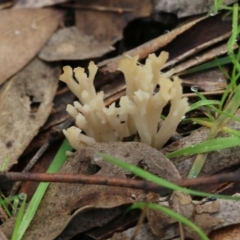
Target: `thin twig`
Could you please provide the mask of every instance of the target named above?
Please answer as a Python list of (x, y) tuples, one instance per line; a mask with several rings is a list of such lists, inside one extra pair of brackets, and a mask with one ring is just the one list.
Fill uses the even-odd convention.
[[(102, 185), (103, 185), (141, 189), (141, 190), (155, 192), (163, 196), (171, 193), (171, 190), (148, 181), (142, 180), (129, 179), (125, 179), (109, 177), (110, 178), (99, 176), (88, 176), (80, 174), (58, 173), (51, 174), (49, 173), (30, 173), (8, 172), (0, 172), (0, 182), (13, 181), (26, 181), (49, 182), (76, 183)], [(205, 177), (201, 177), (193, 179), (189, 179), (179, 180), (173, 181), (174, 184), (184, 187), (197, 186), (202, 185), (206, 185), (215, 183), (232, 182), (240, 182), (240, 175), (238, 171), (234, 173), (222, 174)]]

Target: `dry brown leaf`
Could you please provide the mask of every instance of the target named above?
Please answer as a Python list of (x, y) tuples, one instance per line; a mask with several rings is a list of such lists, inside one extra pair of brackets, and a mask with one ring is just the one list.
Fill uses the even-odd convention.
[[(220, 223), (213, 229), (217, 229), (226, 226), (240, 223), (240, 206), (239, 201), (235, 200), (218, 199), (217, 201), (220, 206), (219, 209), (220, 207), (219, 211), (214, 213), (214, 217), (218, 219), (221, 219), (221, 223)], [(239, 198), (239, 194), (235, 194), (234, 196), (238, 196)], [(211, 212), (211, 211), (212, 210), (208, 211)]]
[[(179, 235), (179, 231), (178, 222), (169, 216), (168, 216), (160, 211), (156, 211), (148, 209), (147, 208), (146, 213), (146, 214), (148, 221), (149, 226), (152, 231), (156, 236), (161, 237), (161, 239), (170, 239)], [(176, 212), (177, 212), (184, 217), (189, 218), (193, 216), (194, 210), (194, 205), (192, 204), (192, 200), (190, 195), (179, 192), (173, 192), (173, 193), (170, 200), (169, 201), (161, 202), (160, 204), (166, 205)], [(154, 202), (154, 199), (152, 199), (148, 197), (148, 202)]]
[(212, 68), (214, 69), (206, 70), (188, 75), (184, 77), (183, 84), (193, 86), (195, 86), (206, 92), (218, 91), (221, 90), (226, 89), (227, 85), (228, 85), (228, 81), (224, 73), (218, 68)]
[(37, 53), (56, 29), (63, 16), (62, 12), (56, 10), (48, 9), (21, 9), (15, 10), (11, 9), (1, 11), (0, 18), (1, 25), (0, 32), (1, 37), (0, 40), (0, 65), (2, 66), (2, 70), (0, 72), (0, 85), (10, 77), (17, 72), (27, 64)]
[[(159, 237), (155, 236), (151, 231), (148, 225), (149, 224), (145, 224), (141, 225), (138, 232), (137, 233), (135, 240), (144, 240), (142, 239), (151, 240), (159, 240)], [(132, 227), (134, 228), (130, 228), (125, 231), (121, 232), (117, 232), (108, 240), (132, 240), (133, 235), (134, 236), (136, 229), (136, 227)]]
[(48, 42), (43, 48), (39, 54), (39, 57), (44, 60), (48, 61), (71, 60), (79, 60), (90, 59), (100, 57), (105, 54), (115, 49), (111, 45), (104, 43), (100, 43), (92, 37), (86, 35), (75, 27), (70, 28), (64, 28), (58, 31), (52, 36)]
[(212, 232), (209, 236), (211, 240), (239, 240), (240, 238), (240, 224), (236, 224), (234, 225), (230, 225), (230, 226), (218, 229)]
[[(139, 220), (140, 212), (142, 210), (138, 209), (134, 209), (136, 210), (129, 211), (125, 216), (121, 215), (110, 222), (104, 226), (98, 227), (90, 230), (85, 233), (84, 232), (84, 236), (91, 238), (89, 239), (100, 240), (107, 239), (115, 233), (121, 231), (123, 231), (127, 229), (134, 224)], [(130, 206), (128, 205), (126, 206), (122, 206), (125, 208), (124, 210)], [(150, 229), (149, 232), (151, 232)], [(121, 238), (124, 239), (126, 238)]]
[[(213, 230), (221, 228), (227, 226), (240, 223), (240, 208), (239, 201), (235, 200), (218, 199), (214, 201), (210, 201), (196, 205), (195, 209), (195, 213), (192, 219), (191, 220), (198, 226), (207, 234), (208, 234)], [(194, 239), (201, 239), (191, 230), (193, 229), (186, 228), (186, 235)], [(236, 194), (236, 196), (238, 195), (240, 194)]]
[[(77, 210), (72, 216), (70, 220), (67, 224), (62, 233), (57, 237), (56, 236), (56, 240), (65, 240), (72, 239), (73, 235), (79, 234), (86, 231), (86, 230), (93, 229), (97, 227), (102, 227), (108, 224), (117, 217), (121, 217), (122, 213), (126, 210), (129, 205), (125, 206), (121, 206), (110, 208), (102, 208), (88, 207)], [(84, 221), (84, 226), (80, 227), (81, 226)]]
[[(176, 212), (188, 219), (189, 219), (205, 232), (207, 235), (213, 230), (221, 228), (227, 226), (240, 223), (240, 208), (239, 201), (220, 199), (213, 201), (204, 201), (196, 205), (192, 201), (191, 197), (189, 195), (178, 192), (174, 192), (171, 198), (171, 208)], [(170, 218), (161, 216), (161, 213), (147, 210), (149, 211), (147, 213), (149, 225), (154, 234), (160, 236), (164, 239), (169, 239), (175, 237), (179, 235), (179, 227), (176, 221)], [(185, 236), (195, 240), (201, 239), (194, 230), (183, 225)], [(166, 228), (166, 232), (159, 231), (162, 223)], [(151, 214), (151, 218), (149, 220), (149, 213)]]
[(5, 170), (8, 170), (13, 164), (17, 163), (17, 160), (33, 138), (38, 132), (40, 127), (43, 125), (50, 113), (52, 108), (52, 103), (58, 84), (58, 77), (60, 70), (56, 71), (56, 68), (52, 68), (36, 58), (34, 60), (15, 76), (5, 83), (0, 90), (0, 134), (1, 138), (0, 145), (0, 165), (2, 165), (6, 156), (10, 157)]
[[(87, 230), (95, 226), (80, 225), (75, 230), (71, 228), (71, 222), (74, 217), (76, 222), (82, 218), (83, 213), (94, 208), (103, 208), (108, 209), (127, 204), (140, 201), (144, 201), (147, 194), (143, 191), (125, 188), (78, 184), (74, 184), (52, 183), (49, 188), (30, 227), (27, 231), (24, 239), (28, 240), (37, 236), (41, 239), (52, 239), (59, 235), (66, 226), (69, 225), (68, 229), (73, 231), (66, 231), (61, 234), (62, 239), (67, 235), (69, 240), (70, 234), (73, 236), (77, 233)], [(109, 163), (95, 156), (97, 152), (103, 152), (107, 154), (124, 160), (131, 164), (144, 166), (148, 170), (157, 175), (169, 180), (179, 179), (179, 174), (169, 160), (158, 151), (145, 144), (133, 142), (121, 143), (98, 143), (95, 145), (81, 150), (70, 157), (63, 167), (60, 172), (77, 174), (78, 173), (89, 175), (126, 178), (129, 176), (129, 172), (121, 169), (115, 165)], [(12, 224), (8, 222), (0, 227), (7, 236), (11, 235), (12, 229), (8, 226)], [(102, 219), (95, 219), (97, 224)], [(75, 211), (75, 215), (71, 214)]]

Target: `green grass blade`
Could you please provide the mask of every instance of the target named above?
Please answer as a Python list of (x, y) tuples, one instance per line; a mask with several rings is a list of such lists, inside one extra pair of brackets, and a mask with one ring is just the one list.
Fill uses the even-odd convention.
[(238, 122), (240, 122), (240, 117), (236, 116), (232, 114), (230, 114), (224, 111), (222, 111), (218, 109), (213, 106), (210, 107), (216, 112), (220, 114), (219, 115), (221, 114), (229, 118)]
[(240, 138), (240, 131), (237, 131), (237, 130), (226, 127), (225, 128), (224, 126), (223, 131), (233, 135)]
[(9, 156), (6, 156), (3, 163), (1, 167), (1, 170), (0, 171), (5, 171), (6, 168), (9, 161)]
[(195, 160), (193, 165), (192, 166), (188, 175), (188, 178), (196, 178), (198, 176), (202, 169), (206, 161), (207, 157), (207, 153), (200, 153), (202, 154), (198, 154)]
[[(225, 114), (221, 114), (215, 121), (208, 135), (207, 141), (211, 141), (215, 138), (219, 131), (221, 131), (226, 125), (230, 118), (225, 116)], [(225, 113), (230, 115), (234, 115), (238, 109), (240, 104), (239, 100), (240, 98), (240, 85), (238, 85), (234, 94), (230, 101), (227, 105), (224, 110)], [(195, 160), (189, 173), (188, 177), (197, 177), (206, 161), (207, 156), (208, 155), (204, 154), (203, 155), (197, 156)], [(214, 144), (214, 146), (209, 145), (208, 148), (209, 150), (203, 152), (208, 152), (216, 150), (219, 150), (220, 145), (221, 145), (223, 149), (227, 147), (231, 147), (236, 146), (232, 141), (231, 138), (227, 140), (231, 140), (229, 143), (225, 141), (225, 144), (222, 144), (224, 140), (219, 139), (215, 139), (217, 141), (213, 142), (209, 142), (209, 144)], [(232, 139), (236, 138), (235, 139), (237, 143), (239, 142), (239, 138), (233, 137), (232, 138)], [(205, 144), (207, 142), (205, 142), (201, 144)], [(225, 139), (227, 138), (222, 138)]]
[[(214, 121), (214, 116), (212, 116), (211, 109), (211, 108), (215, 107), (211, 104), (207, 104), (205, 105), (206, 109), (207, 115), (210, 120)], [(207, 103), (209, 100), (205, 96), (200, 93), (196, 91), (195, 93), (197, 94), (197, 95), (201, 100), (202, 101)], [(217, 103), (220, 104), (220, 101)], [(213, 99), (212, 101), (214, 101)]]
[(5, 205), (13, 201), (17, 198), (19, 197), (17, 196), (15, 196), (9, 197), (5, 199), (3, 199), (0, 195), (0, 207), (1, 205), (8, 216), (9, 217), (11, 217), (12, 216), (9, 210), (8, 209), (7, 205)]
[(233, 49), (234, 51), (234, 46), (236, 43), (236, 41), (238, 33), (238, 5), (236, 2), (233, 6), (232, 17), (232, 32), (231, 36), (228, 41), (227, 46), (228, 44), (228, 52), (230, 55), (234, 55)]
[(17, 214), (19, 206), (19, 202), (20, 202), (19, 198), (17, 198), (13, 201), (12, 206), (12, 214), (13, 216)]
[(230, 57), (228, 56), (224, 57), (218, 58), (203, 64), (197, 66), (189, 69), (184, 72), (184, 75), (198, 72), (205, 70), (212, 69), (210, 68), (218, 67), (220, 65), (224, 65), (228, 64), (232, 62)]
[(240, 138), (238, 137), (232, 136), (231, 137), (212, 139), (214, 140), (208, 140), (204, 142), (199, 143), (173, 152), (166, 155), (166, 157), (170, 158), (182, 156), (186, 156), (204, 153), (215, 151), (232, 147), (239, 146), (240, 144)]
[[(25, 214), (23, 217), (17, 236), (16, 240), (20, 240), (23, 236), (34, 216), (45, 193), (49, 184), (50, 183), (40, 183), (38, 187), (29, 204)], [(67, 140), (65, 139), (62, 144), (61, 146), (48, 169), (47, 173), (53, 173), (58, 172), (61, 167), (65, 161), (67, 157), (66, 155), (66, 151), (68, 151), (72, 150), (72, 148)]]
[(23, 217), (26, 204), (27, 196), (26, 194), (22, 194), (23, 200), (22, 198), (22, 203), (17, 215), (16, 221), (15, 223), (13, 232), (12, 237), (12, 238), (10, 239), (15, 240), (17, 239), (17, 235), (19, 230), (19, 228), (21, 224), (22, 219)]
[(209, 240), (209, 239), (206, 235), (199, 227), (189, 220), (181, 215), (170, 209), (159, 204), (158, 204), (140, 202), (135, 204), (133, 204), (130, 208), (129, 206), (129, 210), (140, 208), (146, 208), (163, 212), (163, 213), (189, 227), (193, 230), (199, 235), (202, 240)]
[(212, 104), (219, 105), (220, 103), (220, 101), (216, 100), (201, 100), (197, 102), (192, 104), (191, 106), (190, 104), (190, 108), (189, 111), (191, 111), (200, 107), (208, 105), (214, 105)]
[(240, 197), (234, 197), (223, 195), (215, 194), (211, 194), (193, 190), (181, 187), (164, 179), (158, 177), (153, 174), (133, 165), (118, 159), (114, 157), (112, 157), (102, 153), (98, 153), (99, 156), (108, 161), (124, 169), (129, 171), (134, 174), (147, 180), (155, 183), (163, 187), (165, 187), (172, 190), (178, 191), (189, 194), (197, 196), (206, 197), (210, 197), (235, 200), (240, 200)]

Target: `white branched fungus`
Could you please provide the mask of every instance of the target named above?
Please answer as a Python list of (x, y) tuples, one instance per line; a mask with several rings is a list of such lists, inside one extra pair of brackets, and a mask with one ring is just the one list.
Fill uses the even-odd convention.
[[(158, 149), (160, 149), (174, 133), (181, 119), (189, 109), (187, 99), (182, 97), (182, 90), (181, 81), (178, 77), (174, 76), (170, 79), (173, 72), (172, 70), (166, 73), (160, 72), (168, 57), (168, 53), (162, 52), (157, 58), (154, 54), (150, 54), (144, 65), (138, 65), (138, 57), (122, 59), (119, 64), (119, 70), (123, 72), (126, 82), (126, 95), (120, 99), (120, 107), (115, 107), (115, 102), (107, 108), (104, 104), (104, 96), (103, 92), (96, 93), (93, 82), (98, 67), (91, 61), (88, 68), (89, 72), (88, 78), (83, 68), (75, 68), (73, 72), (71, 67), (67, 66), (63, 68), (64, 72), (59, 79), (66, 83), (72, 92), (76, 95), (79, 100), (72, 105), (67, 105), (67, 111), (72, 117), (76, 119), (76, 126), (71, 127), (63, 131), (71, 144), (75, 149), (79, 149), (84, 146), (91, 145), (97, 142), (121, 141), (129, 136), (138, 135), (141, 141)], [(169, 102), (171, 104), (169, 113), (159, 129), (160, 116), (163, 109)], [(153, 94), (157, 86), (160, 87), (159, 92)]]

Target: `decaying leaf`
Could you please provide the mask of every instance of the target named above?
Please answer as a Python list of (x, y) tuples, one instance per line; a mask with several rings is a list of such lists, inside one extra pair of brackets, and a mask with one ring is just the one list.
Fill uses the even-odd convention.
[(1, 39), (0, 40), (0, 64), (2, 67), (2, 71), (0, 71), (0, 84), (1, 84), (18, 71), (26, 65), (37, 53), (56, 29), (62, 19), (63, 15), (62, 12), (56, 10), (50, 9), (21, 9), (15, 10), (11, 9), (9, 10), (2, 10), (0, 16), (0, 21), (2, 24), (0, 30)]
[(195, 86), (206, 92), (209, 92), (222, 90), (226, 89), (227, 85), (228, 84), (227, 79), (223, 72), (219, 69), (217, 68), (213, 68), (215, 69), (206, 70), (188, 75), (189, 76), (184, 76), (185, 81), (184, 79), (183, 83), (186, 85), (193, 86)]
[[(239, 201), (230, 200), (222, 199), (218, 199), (218, 200), (206, 202), (205, 203), (196, 205), (195, 209), (195, 213), (192, 219), (193, 222), (208, 234), (213, 230), (221, 228), (225, 226), (227, 226), (240, 223), (240, 208)], [(186, 235), (192, 238), (193, 239), (199, 239), (196, 234), (191, 230), (193, 229), (186, 228)]]
[[(109, 222), (107, 225), (98, 227), (90, 230), (84, 233), (84, 236), (88, 237), (92, 239), (98, 240), (103, 239), (107, 239), (115, 233), (121, 231), (123, 231), (131, 226), (132, 226), (137, 223), (139, 219), (139, 215), (141, 214), (141, 210), (139, 209), (134, 209), (136, 210), (129, 211), (125, 216), (121, 215), (113, 220), (114, 221)], [(123, 207), (127, 207), (129, 206), (125, 206)], [(149, 232), (151, 232), (150, 229)]]
[[(150, 229), (148, 225), (149, 224), (144, 224), (140, 226), (138, 231), (137, 232), (135, 240), (141, 240), (145, 239), (150, 240), (159, 240), (159, 237), (155, 236)], [(108, 240), (131, 240), (134, 235), (135, 235), (136, 227), (132, 227), (134, 228), (130, 228), (125, 231), (121, 232), (117, 232)]]
[[(148, 220), (148, 224), (150, 228), (154, 234), (155, 235), (162, 238), (163, 239), (170, 239), (179, 235), (179, 231), (178, 222), (160, 211), (156, 211), (148, 209), (146, 209), (146, 216)], [(165, 202), (165, 204), (163, 203), (159, 203), (164, 205), (168, 205), (171, 209), (185, 217), (189, 219), (193, 216), (194, 212), (194, 206), (190, 195), (179, 192), (174, 192), (171, 197), (170, 201)], [(150, 199), (148, 195), (148, 201), (150, 202), (154, 202), (154, 199)], [(155, 202), (158, 203), (160, 202)]]
[(231, 226), (221, 228), (216, 230), (212, 232), (211, 232), (209, 236), (211, 240), (235, 240), (240, 239), (240, 224), (236, 224), (232, 225), (229, 225)]
[[(125, 188), (77, 184), (71, 184), (55, 183), (50, 185), (48, 190), (29, 229), (28, 229), (24, 239), (31, 239), (36, 235), (42, 239), (52, 239), (59, 235), (63, 230), (61, 236), (63, 240), (66, 233), (69, 238), (69, 232), (63, 231), (71, 222), (73, 218), (78, 222), (78, 218), (82, 218), (82, 214), (89, 210), (96, 209), (108, 209), (135, 202), (146, 200), (146, 193), (143, 191)], [(110, 155), (124, 160), (132, 164), (141, 166), (157, 175), (169, 180), (179, 179), (178, 173), (170, 161), (158, 151), (142, 143), (131, 142), (125, 143), (98, 143), (93, 146), (85, 148), (71, 156), (61, 170), (61, 172), (67, 173), (114, 177), (126, 178), (131, 177), (130, 173), (95, 156), (97, 152), (103, 152)], [(94, 227), (92, 224), (91, 226), (81, 225), (77, 228), (77, 232), (73, 231), (71, 236)], [(6, 235), (10, 236), (12, 231), (8, 222), (4, 228), (5, 224), (0, 227)], [(98, 218), (96, 221), (96, 227), (101, 220)], [(154, 198), (156, 202), (159, 196), (157, 197)]]
[[(219, 210), (217, 213), (215, 210), (214, 218), (219, 219), (222, 221), (213, 229), (217, 229), (226, 226), (234, 224), (240, 223), (240, 208), (239, 201), (233, 200), (218, 199), (217, 201), (219, 205)], [(213, 208), (213, 207), (210, 207), (208, 211), (210, 214)], [(235, 194), (234, 196), (239, 196), (239, 194)], [(199, 212), (200, 211), (196, 212), (199, 213)]]
[(100, 43), (92, 37), (86, 35), (75, 27), (70, 28), (64, 28), (60, 30), (53, 35), (48, 42), (43, 48), (39, 54), (39, 57), (44, 60), (49, 61), (72, 60), (79, 60), (90, 59), (100, 57), (105, 54), (115, 49), (111, 45), (104, 43)]
[[(199, 227), (207, 234), (216, 229), (235, 224), (239, 224), (240, 220), (239, 215), (240, 212), (239, 201), (236, 201), (220, 199), (213, 201), (201, 202), (196, 205), (192, 203), (191, 197), (185, 194), (178, 192), (174, 192), (172, 199), (172, 208), (177, 212), (183, 216), (189, 219)], [(172, 224), (176, 221), (170, 220), (173, 222), (169, 225), (165, 225), (167, 229), (161, 239), (169, 239), (176, 238), (179, 234), (179, 224)], [(155, 239), (149, 229), (156, 231), (159, 231), (159, 229), (152, 229), (153, 222), (149, 221), (149, 223), (145, 224), (140, 227), (139, 234), (137, 234), (137, 239), (141, 237), (141, 233), (146, 234), (151, 239)], [(192, 239), (196, 240), (200, 239), (196, 232), (189, 228), (184, 225), (182, 225), (184, 229), (184, 235)], [(125, 236), (130, 238), (134, 233), (138, 226), (121, 233), (117, 233), (110, 239), (120, 239), (119, 236)], [(156, 217), (155, 221), (156, 221), (155, 225), (162, 223)], [(228, 238), (213, 238), (209, 238), (218, 240), (223, 239), (230, 239)], [(238, 239), (237, 237), (232, 239)], [(148, 239), (147, 237), (143, 239)]]
[(195, 73), (189, 75), (184, 77), (185, 80), (183, 81), (185, 85), (195, 86), (200, 89), (206, 92), (210, 92), (222, 90), (226, 89), (227, 85), (228, 84), (227, 79), (223, 72), (222, 72), (218, 69), (212, 69), (210, 70), (206, 70), (201, 72)]
[(0, 165), (2, 165), (5, 157), (9, 157), (9, 161), (7, 163), (6, 171), (14, 164), (35, 135), (38, 133), (40, 127), (43, 125), (50, 113), (52, 108), (52, 103), (58, 84), (58, 77), (60, 69), (52, 68), (36, 58), (34, 60), (15, 76), (5, 83), (0, 90), (0, 134), (1, 138), (0, 145)]
[[(153, 3), (153, 7), (155, 11), (163, 11), (177, 14), (179, 18), (203, 13), (208, 12), (213, 5), (214, 4), (214, 0), (192, 0), (190, 5), (188, 0), (154, 0)], [(228, 5), (238, 1), (235, 0), (226, 0), (222, 1), (222, 4), (227, 5)]]

